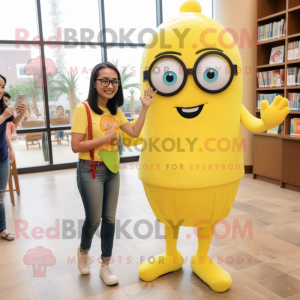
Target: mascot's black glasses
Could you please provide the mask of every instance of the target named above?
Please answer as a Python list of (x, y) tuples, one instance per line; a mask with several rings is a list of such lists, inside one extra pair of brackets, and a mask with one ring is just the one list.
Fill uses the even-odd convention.
[(189, 69), (187, 68), (181, 59), (173, 55), (162, 55), (156, 58), (152, 63), (149, 70), (143, 72), (143, 79), (144, 81), (148, 80), (151, 87), (155, 90), (157, 90), (157, 94), (164, 96), (172, 96), (180, 92), (185, 85), (189, 74), (193, 74), (194, 80), (198, 87), (205, 92), (213, 94), (220, 93), (229, 87), (233, 79), (233, 76), (238, 74), (237, 69), (237, 65), (233, 65), (230, 59), (225, 54), (218, 51), (210, 51), (201, 55), (196, 61), (193, 68)]

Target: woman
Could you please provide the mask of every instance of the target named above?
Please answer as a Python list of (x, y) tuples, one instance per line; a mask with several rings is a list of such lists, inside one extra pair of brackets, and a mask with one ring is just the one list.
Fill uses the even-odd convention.
[[(6, 188), (9, 176), (10, 167), (10, 163), (14, 162), (14, 155), (10, 139), (7, 136), (6, 131), (7, 123), (12, 121), (14, 125), (18, 125), (18, 124), (22, 119), (25, 113), (27, 108), (24, 103), (19, 104), (16, 110), (21, 112), (15, 117), (13, 116), (14, 112), (14, 107), (7, 107), (4, 102), (3, 97), (5, 91), (6, 79), (0, 74), (0, 191), (4, 191)], [(14, 240), (14, 235), (9, 232), (6, 227), (6, 223), (4, 201), (4, 193), (0, 193), (0, 233), (1, 237), (9, 241)], [(9, 148), (9, 153), (7, 152)]]
[[(8, 122), (7, 124), (6, 133), (10, 140), (15, 140), (17, 136), (16, 127), (12, 122)], [(6, 106), (10, 105), (9, 104), (9, 101), (11, 97), (9, 93), (5, 92), (3, 96), (3, 100)], [(14, 117), (18, 116), (17, 115), (17, 114), (14, 110)]]
[[(93, 237), (102, 219), (101, 228), (101, 238), (102, 262), (100, 270), (100, 276), (107, 285), (117, 284), (118, 280), (109, 264), (112, 253), (115, 225), (115, 219), (119, 190), (120, 177), (118, 172), (114, 171), (111, 166), (110, 161), (106, 155), (113, 157), (118, 153), (118, 146), (119, 128), (129, 135), (136, 138), (139, 136), (143, 126), (147, 110), (150, 105), (155, 94), (151, 88), (145, 89), (144, 98), (140, 98), (142, 105), (142, 109), (138, 118), (134, 125), (130, 123), (118, 107), (123, 106), (124, 100), (119, 71), (113, 64), (107, 62), (99, 64), (93, 69), (90, 80), (90, 86), (88, 98), (85, 102), (90, 112), (92, 121), (93, 140), (88, 140), (88, 120), (86, 108), (83, 103), (76, 106), (72, 126), (72, 141), (71, 145), (74, 153), (79, 153), (79, 161), (77, 167), (77, 178), (78, 188), (82, 198), (86, 216), (82, 229), (82, 234), (81, 243), (77, 250), (79, 271), (83, 274), (89, 274), (91, 266), (88, 251), (90, 250)], [(92, 163), (89, 150), (94, 150), (96, 173), (95, 179), (91, 177)]]
[[(64, 109), (63, 106), (58, 106), (56, 110), (57, 110), (55, 114), (54, 113), (54, 118), (63, 118), (65, 117), (64, 113)], [(62, 140), (64, 137), (64, 131), (56, 131), (57, 137), (58, 140)]]

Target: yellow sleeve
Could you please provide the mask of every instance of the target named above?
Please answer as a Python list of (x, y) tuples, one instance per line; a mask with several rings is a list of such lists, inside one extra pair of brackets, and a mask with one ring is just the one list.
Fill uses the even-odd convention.
[(124, 114), (120, 109), (118, 109), (120, 114), (120, 127), (124, 124), (129, 122), (125, 115)]
[(71, 132), (78, 133), (86, 134), (88, 125), (87, 118), (86, 110), (83, 104), (80, 104), (76, 106), (73, 118)]

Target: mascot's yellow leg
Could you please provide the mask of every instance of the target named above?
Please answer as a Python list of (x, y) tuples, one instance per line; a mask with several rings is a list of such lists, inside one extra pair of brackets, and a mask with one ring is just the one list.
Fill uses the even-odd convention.
[(166, 246), (166, 252), (162, 254), (155, 256), (155, 260), (146, 261), (141, 264), (138, 271), (141, 279), (145, 281), (151, 281), (166, 273), (173, 272), (178, 270), (182, 267), (183, 263), (183, 259), (181, 255), (178, 251), (176, 246), (179, 232), (179, 226), (171, 227), (165, 226)]
[(196, 274), (201, 279), (215, 291), (218, 292), (223, 292), (227, 290), (231, 286), (232, 280), (229, 274), (207, 256), (213, 234), (214, 230), (212, 226), (198, 228), (198, 248), (196, 253), (192, 256), (191, 263), (191, 268)]

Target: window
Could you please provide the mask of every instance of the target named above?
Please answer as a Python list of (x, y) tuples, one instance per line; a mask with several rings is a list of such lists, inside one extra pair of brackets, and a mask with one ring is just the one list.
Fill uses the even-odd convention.
[(152, 36), (156, 28), (156, 1), (154, 0), (143, 1), (139, 0), (113, 0), (115, 1), (108, 0), (104, 0), (105, 8), (106, 37), (106, 42), (123, 43), (146, 43), (148, 39)]
[[(91, 71), (95, 65), (103, 61), (113, 62), (120, 70), (125, 101), (121, 109), (129, 120), (137, 118), (142, 107), (140, 99), (140, 67), (145, 44), (153, 36), (162, 15), (164, 21), (178, 14), (180, 6), (185, 0), (113, 0), (25, 0), (2, 0), (1, 5), (0, 32), (0, 73), (7, 78), (7, 91), (12, 95), (9, 105), (14, 105), (19, 94), (27, 94), (25, 101), (30, 111), (17, 129), (17, 136), (13, 139), (18, 169), (25, 168), (25, 172), (37, 166), (44, 170), (74, 166), (78, 156), (71, 151), (71, 128), (73, 113), (77, 104), (87, 99)], [(127, 148), (119, 144), (120, 157), (140, 156), (141, 146)], [(212, 0), (201, 1), (202, 13), (210, 17), (212, 16)], [(100, 28), (106, 28), (106, 39), (100, 41)], [(43, 35), (43, 40), (38, 36)]]
[(49, 40), (56, 39), (61, 31), (61, 41), (84, 42), (97, 42), (97, 37), (100, 32), (99, 12), (98, 5), (98, 0), (84, 0), (86, 1), (78, 0), (54, 0), (50, 1), (41, 1), (42, 18), (43, 26), (43, 34), (45, 41)]
[(1, 1), (1, 6), (0, 29), (0, 40), (23, 40), (29, 41), (34, 39), (38, 40), (39, 33), (38, 26), (36, 7), (36, 0), (10, 0), (8, 1)]

